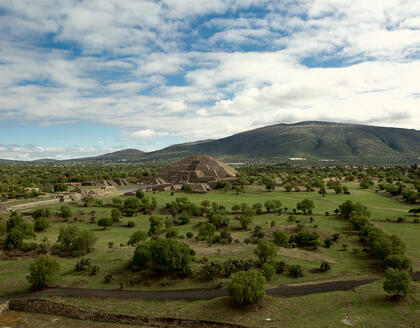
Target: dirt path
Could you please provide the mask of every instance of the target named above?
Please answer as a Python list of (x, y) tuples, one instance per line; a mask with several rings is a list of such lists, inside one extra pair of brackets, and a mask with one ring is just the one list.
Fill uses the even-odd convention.
[[(228, 292), (226, 288), (208, 289), (172, 290), (168, 291), (146, 291), (124, 290), (110, 290), (90, 289), (68, 288), (53, 288), (38, 292), (28, 293), (1, 297), (0, 301), (15, 298), (37, 297), (44, 296), (75, 297), (96, 297), (119, 298), (129, 299), (130, 298), (139, 298), (147, 300), (158, 300), (162, 301), (171, 300), (187, 300), (189, 301), (214, 299), (212, 298), (227, 296)], [(370, 283), (378, 279), (366, 279), (362, 280), (337, 281), (318, 283), (311, 283), (299, 285), (283, 285), (275, 288), (267, 289), (267, 294), (272, 296), (289, 297), (298, 296), (316, 293), (343, 290), (349, 290), (358, 286)]]

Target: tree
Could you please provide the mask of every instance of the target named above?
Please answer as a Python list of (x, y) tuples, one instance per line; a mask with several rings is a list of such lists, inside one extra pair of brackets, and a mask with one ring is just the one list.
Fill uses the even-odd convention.
[(157, 217), (151, 216), (149, 219), (150, 224), (149, 233), (150, 234), (155, 234), (161, 231), (163, 227), (163, 224), (162, 219)]
[(140, 189), (136, 191), (136, 196), (137, 198), (142, 199), (144, 196), (145, 198), (145, 193), (141, 190)]
[(289, 272), (290, 276), (294, 277), (295, 278), (302, 277), (303, 275), (303, 268), (299, 265), (291, 265), (289, 268)]
[(383, 287), (386, 293), (391, 295), (391, 299), (398, 300), (401, 296), (405, 296), (411, 291), (410, 280), (409, 274), (405, 271), (400, 271), (396, 269), (390, 268), (385, 271), (386, 279), (383, 284)]
[(247, 215), (241, 215), (238, 220), (239, 220), (240, 223), (242, 228), (245, 229), (249, 228), (248, 227), (252, 222), (252, 217)]
[(13, 249), (17, 249), (21, 247), (23, 244), (24, 234), (22, 230), (18, 227), (16, 227), (11, 230), (7, 235), (4, 244), (5, 249), (9, 250)]
[(38, 208), (32, 213), (32, 217), (35, 219), (37, 219), (41, 217), (49, 217), (50, 215), (50, 210), (45, 208)]
[(270, 281), (274, 275), (275, 275), (276, 271), (275, 267), (271, 264), (267, 263), (264, 263), (262, 266), (262, 272), (264, 276), (267, 281)]
[(276, 255), (276, 249), (275, 244), (265, 239), (260, 239), (255, 250), (255, 253), (258, 257), (262, 263), (265, 263)]
[(103, 227), (103, 228), (105, 231), (107, 227), (111, 227), (113, 225), (114, 221), (110, 218), (103, 218), (99, 220), (98, 221), (97, 225)]
[(281, 246), (285, 247), (288, 243), (289, 242), (290, 234), (286, 231), (280, 230), (278, 230), (274, 232), (274, 242), (277, 246)]
[(216, 226), (210, 223), (205, 223), (201, 225), (200, 225), (198, 229), (199, 231), (198, 235), (198, 239), (203, 240), (210, 240), (214, 234), (216, 230)]
[(39, 290), (44, 288), (55, 280), (59, 273), (60, 269), (58, 262), (54, 259), (46, 255), (43, 255), (38, 257), (35, 261), (31, 263), (29, 269), (30, 273), (27, 277), (28, 282), (31, 284), (32, 289)]
[(126, 209), (137, 210), (139, 208), (140, 204), (140, 200), (138, 198), (134, 197), (128, 197), (124, 202), (124, 208)]
[(261, 273), (261, 272), (253, 270), (248, 271), (242, 271), (232, 274), (232, 278), (228, 288), (229, 296), (231, 296), (236, 304), (243, 306), (244, 305), (250, 305), (258, 303), (265, 297), (265, 279)]
[(169, 239), (159, 238), (155, 240), (150, 240), (145, 243), (138, 244), (133, 256), (133, 264), (143, 267), (149, 265), (155, 270), (161, 273), (171, 273), (178, 272), (187, 273), (189, 269), (192, 258), (191, 255), (191, 250), (186, 244), (171, 238)]
[(268, 192), (275, 190), (276, 184), (276, 180), (268, 176), (265, 177), (264, 177), (262, 182), (266, 187), (267, 191), (270, 191)]
[(147, 238), (147, 233), (142, 231), (135, 231), (130, 237), (127, 244), (132, 246), (136, 246), (141, 242), (146, 240)]
[(392, 254), (388, 256), (384, 259), (384, 264), (388, 267), (400, 270), (407, 270), (411, 269), (412, 265), (411, 259), (405, 256), (398, 254)]
[(305, 199), (297, 203), (296, 207), (298, 210), (302, 210), (305, 214), (311, 214), (313, 209), (315, 206), (313, 201), (308, 199)]
[(345, 219), (349, 219), (350, 218), (350, 214), (355, 210), (355, 204), (350, 200), (348, 200), (343, 203), (339, 205), (339, 212), (343, 215)]

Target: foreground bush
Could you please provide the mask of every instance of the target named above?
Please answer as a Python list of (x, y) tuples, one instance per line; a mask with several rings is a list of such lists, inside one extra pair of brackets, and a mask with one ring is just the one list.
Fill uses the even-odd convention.
[(239, 305), (250, 305), (259, 303), (265, 296), (265, 279), (261, 272), (252, 270), (250, 271), (241, 271), (232, 275), (231, 283), (230, 283), (228, 288), (229, 296), (231, 296), (235, 303)]
[(54, 259), (46, 255), (43, 255), (38, 257), (35, 261), (30, 264), (30, 273), (27, 277), (28, 282), (31, 284), (32, 289), (39, 290), (45, 288), (48, 284), (53, 282), (57, 277), (59, 273), (60, 269), (58, 262)]
[(410, 279), (409, 274), (405, 271), (401, 271), (394, 269), (390, 268), (385, 271), (386, 279), (383, 285), (384, 290), (390, 295), (392, 299), (397, 300), (402, 296), (406, 296), (411, 290), (410, 283)]
[(186, 244), (173, 239), (167, 239), (159, 238), (154, 240), (149, 240), (138, 245), (134, 253), (132, 260), (133, 264), (141, 268), (150, 268), (161, 273), (175, 273), (179, 272), (185, 274), (189, 271), (192, 258), (191, 254), (191, 250)]

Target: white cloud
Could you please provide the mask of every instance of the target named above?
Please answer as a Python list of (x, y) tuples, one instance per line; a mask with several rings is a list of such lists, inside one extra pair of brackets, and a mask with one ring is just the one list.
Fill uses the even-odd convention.
[(52, 158), (61, 160), (97, 156), (106, 153), (113, 152), (124, 148), (124, 146), (116, 147), (58, 147), (44, 146), (46, 147), (32, 145), (31, 144), (18, 146), (14, 145), (0, 145), (0, 159), (19, 160), (26, 161), (40, 159)]
[[(178, 135), (188, 140), (215, 138), (272, 123), (311, 120), (330, 120), (420, 128), (418, 73), (420, 69), (420, 2), (415, 0), (366, 1), (322, 0), (276, 1), (208, 1), (188, 0), (140, 1), (94, 0), (88, 1), (6, 0), (0, 5), (6, 10), (0, 21), (0, 120), (15, 120), (40, 124), (49, 124), (71, 120), (84, 120), (111, 125), (122, 130), (125, 137), (147, 139)], [(48, 42), (59, 43), (66, 49), (48, 49)], [(61, 156), (58, 149), (46, 148), (47, 152)], [(309, 64), (332, 67), (307, 67), (301, 62)], [(213, 18), (208, 21), (201, 21), (206, 14)], [(25, 148), (30, 153), (45, 151)]]

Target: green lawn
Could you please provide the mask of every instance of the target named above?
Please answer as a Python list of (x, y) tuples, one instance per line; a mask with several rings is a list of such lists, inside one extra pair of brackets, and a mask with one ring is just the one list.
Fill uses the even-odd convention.
[[(245, 193), (237, 194), (233, 192), (213, 191), (207, 194), (187, 194), (177, 191), (173, 197), (170, 192), (161, 192), (153, 194), (157, 199), (159, 208), (177, 197), (186, 197), (197, 204), (206, 199), (224, 205), (229, 211), (233, 204), (247, 203), (250, 205), (270, 199), (279, 199), (291, 211), (301, 199), (309, 198), (315, 201), (314, 222), (310, 224), (307, 215), (295, 216), (309, 229), (315, 229), (321, 236), (321, 241), (333, 233), (339, 232), (341, 237), (338, 243), (329, 249), (321, 247), (314, 251), (296, 249), (278, 248), (278, 256), (288, 264), (302, 264), (305, 269), (305, 276), (297, 280), (284, 274), (277, 275), (270, 284), (305, 282), (325, 280), (358, 278), (380, 274), (372, 261), (361, 249), (357, 235), (351, 232), (348, 223), (338, 216), (333, 215), (325, 216), (325, 212), (333, 213), (340, 203), (348, 199), (360, 202), (368, 207), (372, 214), (372, 219), (395, 218), (408, 215), (409, 206), (370, 190), (362, 190), (355, 184), (350, 184), (351, 195), (337, 195), (330, 193), (325, 198), (314, 192), (288, 192), (281, 191), (269, 192), (256, 188), (248, 188)], [(89, 221), (91, 211), (95, 211), (96, 220), (110, 215), (111, 208), (84, 208), (77, 206), (72, 206), (73, 217), (77, 217), (79, 221), (70, 220), (66, 222), (56, 216), (50, 219), (51, 225), (47, 232), (37, 233), (36, 241), (40, 241), (45, 235), (52, 245), (57, 239), (59, 228), (63, 226), (76, 225), (81, 229), (93, 231), (98, 238), (95, 251), (85, 256), (101, 269), (95, 277), (84, 274), (75, 274), (72, 270), (79, 259), (69, 259), (59, 258), (62, 273), (58, 282), (60, 286), (92, 288), (119, 288), (121, 282), (127, 288), (155, 289), (162, 288), (161, 281), (138, 285), (131, 284), (137, 275), (125, 269), (134, 249), (126, 244), (130, 235), (137, 230), (149, 231), (149, 215), (139, 215), (129, 218), (123, 218), (120, 225), (104, 230)], [(184, 239), (196, 252), (198, 259), (206, 257), (210, 260), (226, 260), (231, 257), (246, 258), (254, 257), (255, 244), (247, 244), (243, 241), (251, 236), (251, 232), (239, 230), (239, 223), (232, 215), (229, 228), (234, 238), (240, 242), (229, 245), (214, 244), (210, 245), (206, 242)], [(18, 260), (14, 259), (0, 261), (0, 294), (26, 290), (28, 286), (26, 279), (29, 264), (33, 259), (23, 257)], [(390, 233), (397, 233), (407, 244), (410, 256), (414, 258), (419, 255), (419, 240), (420, 224), (377, 223)], [(251, 229), (256, 225), (262, 226), (267, 238), (272, 239), (273, 232), (278, 229), (293, 229), (296, 224), (287, 222), (288, 214), (280, 215), (271, 213), (255, 216)], [(168, 287), (166, 279), (164, 288), (212, 287), (215, 283), (188, 279), (171, 280)], [(192, 218), (189, 224), (176, 227), (181, 236), (190, 231), (197, 235), (197, 224), (205, 218)], [(332, 263), (332, 271), (321, 274), (313, 270), (319, 267), (323, 260)], [(103, 284), (104, 276), (112, 271), (116, 273), (114, 281), (109, 284)], [(53, 213), (57, 212), (62, 204), (55, 204), (48, 206)], [(136, 223), (136, 228), (128, 228), (124, 226), (129, 220)], [(342, 243), (348, 245), (347, 251), (340, 251)], [(198, 268), (201, 264), (193, 262), (193, 268)], [(104, 203), (112, 201), (110, 197), (104, 199)], [(113, 249), (108, 246), (109, 242), (113, 242)], [(164, 218), (163, 213), (153, 213)], [(271, 221), (275, 221), (275, 227), (271, 227)]]

